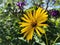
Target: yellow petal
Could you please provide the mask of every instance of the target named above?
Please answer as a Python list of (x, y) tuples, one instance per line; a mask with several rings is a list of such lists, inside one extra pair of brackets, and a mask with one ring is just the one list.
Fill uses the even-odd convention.
[(31, 26), (29, 24), (25, 24), (23, 25), (23, 24), (19, 26), (22, 27)]
[(49, 16), (47, 15), (42, 14), (41, 17), (39, 14), (39, 18), (38, 16), (37, 20), (41, 20), (47, 18)]
[(39, 27), (36, 28), (42, 33), (45, 34), (45, 30)]
[(29, 31), (25, 32), (23, 37), (25, 38), (27, 36), (30, 31), (29, 29)]
[(34, 20), (34, 18), (31, 10), (29, 14), (30, 17), (29, 17), (33, 22)]
[(48, 26), (48, 24), (39, 24), (38, 22), (37, 26)]
[(29, 12), (26, 12), (30, 20), (31, 20), (32, 16), (32, 15), (31, 11), (27, 11)]
[(21, 22), (18, 22), (18, 24), (21, 24)]
[(37, 23), (42, 23), (47, 21), (48, 19), (49, 18), (44, 18), (40, 20), (37, 20)]
[(41, 35), (38, 30), (37, 28), (36, 31), (39, 37), (41, 37)]
[(20, 27), (30, 26), (30, 24), (26, 22), (19, 22), (20, 25), (21, 23)]
[(48, 12), (45, 12), (44, 15), (47, 15)]
[(27, 15), (25, 13), (24, 16), (26, 19), (29, 19)]
[(28, 20), (23, 17), (21, 17), (21, 19), (27, 22), (30, 22), (30, 20)]
[(28, 24), (30, 23), (24, 22), (19, 22), (19, 24)]
[(24, 28), (21, 30), (21, 33), (23, 33), (30, 30), (32, 27), (29, 26)]
[(28, 34), (26, 38), (26, 40), (29, 40), (27, 41), (32, 40), (34, 29), (33, 27), (30, 32)]
[(36, 11), (34, 9), (33, 14), (34, 19), (36, 17), (35, 14), (36, 16)]
[(39, 14), (37, 18), (38, 18), (37, 21), (40, 17), (40, 19), (46, 17), (48, 17), (47, 12), (44, 11), (46, 10), (42, 10), (40, 14)]
[(41, 14), (44, 14), (45, 12), (45, 10), (42, 10)]
[(36, 12), (36, 17), (38, 17), (38, 14), (39, 16), (42, 10), (42, 8), (38, 8)]

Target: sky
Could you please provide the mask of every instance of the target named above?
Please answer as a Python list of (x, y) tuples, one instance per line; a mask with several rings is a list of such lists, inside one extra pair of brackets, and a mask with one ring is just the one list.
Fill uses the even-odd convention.
[(33, 0), (26, 0), (27, 2), (27, 6), (25, 6), (25, 9), (27, 9), (32, 6), (32, 5), (31, 1)]
[[(49, 4), (48, 10), (51, 9), (56, 8), (60, 8), (60, 4), (59, 6), (53, 6), (52, 3), (54, 2), (50, 3)], [(27, 9), (32, 6), (33, 6), (31, 2), (33, 0), (26, 0), (28, 4), (25, 8)], [(45, 4), (44, 3), (44, 8), (46, 8), (46, 0), (44, 0)]]

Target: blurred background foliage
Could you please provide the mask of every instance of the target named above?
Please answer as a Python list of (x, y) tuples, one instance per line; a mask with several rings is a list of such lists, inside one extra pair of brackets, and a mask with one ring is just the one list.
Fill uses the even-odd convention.
[[(24, 0), (0, 0), (0, 45), (46, 45), (46, 40), (44, 35), (42, 36), (42, 38), (36, 36), (36, 34), (34, 35), (33, 40), (31, 42), (27, 42), (25, 39), (23, 39), (22, 35), (20, 33), (21, 28), (20, 28), (18, 22), (21, 21), (20, 19), (21, 16), (23, 16), (23, 13), (25, 13), (25, 11), (29, 11), (29, 10), (36, 10), (37, 9), (37, 7), (43, 7), (46, 6), (45, 9), (48, 10), (48, 14), (49, 14), (49, 20), (46, 23), (48, 23), (49, 27), (44, 27), (44, 29), (46, 29), (47, 38), (48, 38), (48, 45), (53, 45), (54, 42), (54, 45), (55, 45), (55, 43), (59, 43), (60, 42), (60, 17), (53, 17), (53, 16), (51, 16), (49, 13), (50, 10), (55, 9), (60, 11), (60, 8), (58, 7), (57, 8), (54, 8), (54, 7), (56, 7), (56, 6), (60, 6), (60, 0), (45, 0), (44, 2), (43, 0), (30, 0), (30, 2), (29, 2), (29, 0), (26, 0), (27, 1), (25, 7), (22, 10), (21, 9), (19, 9), (19, 7), (16, 5), (17, 2), (24, 1)], [(54, 7), (52, 7), (53, 5)], [(50, 9), (49, 7), (51, 7)], [(45, 5), (42, 5), (45, 4)], [(52, 5), (52, 6), (49, 6)], [(49, 11), (48, 8), (49, 8)], [(32, 3), (30, 4), (30, 3)], [(33, 4), (31, 5), (31, 4)], [(28, 6), (28, 5), (30, 5)], [(51, 9), (51, 8), (53, 8)], [(50, 5), (49, 5), (50, 4)], [(57, 45), (57, 44), (56, 45)]]

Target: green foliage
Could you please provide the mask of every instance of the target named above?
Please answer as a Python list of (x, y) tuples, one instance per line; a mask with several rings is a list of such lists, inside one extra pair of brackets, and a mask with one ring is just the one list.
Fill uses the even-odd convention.
[(0, 4), (3, 3), (3, 0), (0, 0)]
[(54, 4), (55, 6), (60, 5), (60, 0), (56, 0), (56, 3)]

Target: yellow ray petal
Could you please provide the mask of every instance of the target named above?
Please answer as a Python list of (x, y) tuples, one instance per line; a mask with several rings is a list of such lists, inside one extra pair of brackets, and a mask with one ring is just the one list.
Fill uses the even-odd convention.
[(28, 24), (24, 24), (20, 25), (20, 27), (22, 27), (31, 26)]
[(20, 25), (21, 23), (20, 27), (30, 26), (30, 23), (24, 22), (19, 22)]
[(36, 17), (38, 17), (38, 14), (39, 16), (42, 10), (42, 8), (38, 8), (36, 12)]
[(40, 20), (40, 24), (41, 23), (45, 22), (49, 19), (47, 18)]
[(30, 24), (27, 22), (19, 22), (19, 24)]
[(42, 10), (41, 14), (44, 14), (45, 10)]
[(21, 24), (21, 22), (18, 22), (18, 24)]
[(28, 15), (30, 15), (29, 11), (27, 12), (26, 12), (29, 18), (30, 16)]
[(40, 19), (46, 17), (48, 17), (47, 12), (46, 13), (44, 9), (40, 14), (41, 15), (38, 15), (37, 19), (38, 17), (37, 21), (40, 17)]
[(32, 19), (32, 13), (33, 12), (30, 11), (26, 12), (30, 20)]
[(35, 14), (36, 16), (36, 11), (34, 9), (33, 14), (34, 19), (36, 17)]
[(30, 30), (32, 27), (29, 26), (24, 28), (21, 30), (21, 33), (23, 33)]
[(42, 33), (45, 34), (45, 30), (39, 27), (36, 28)]
[(39, 37), (41, 37), (41, 35), (38, 30), (37, 28), (36, 31)]
[(30, 20), (28, 20), (23, 17), (21, 17), (21, 19), (27, 22), (30, 22)]
[(49, 15), (45, 15), (43, 13), (41, 17), (39, 16), (38, 18), (47, 18), (48, 16)]
[(48, 15), (44, 15), (43, 13), (43, 17), (48, 17)]
[(30, 30), (25, 32), (23, 37), (25, 38), (31, 30), (30, 28)]
[(32, 11), (29, 11), (29, 14), (31, 18), (32, 16)]
[(48, 24), (39, 24), (38, 22), (37, 26), (48, 26)]
[(41, 17), (39, 14), (39, 18), (38, 16), (37, 20), (41, 20), (47, 18), (49, 16), (47, 15), (42, 14)]
[(47, 15), (48, 12), (45, 12), (44, 15)]
[(31, 20), (34, 21), (35, 20), (33, 16), (32, 11), (30, 11), (30, 15), (29, 15)]
[(40, 20), (37, 20), (38, 23), (42, 23), (47, 21), (48, 19), (49, 18), (44, 18)]
[(30, 32), (28, 34), (26, 38), (26, 40), (29, 40), (27, 41), (32, 40), (34, 29), (33, 27)]
[(23, 14), (26, 19), (29, 19), (27, 15), (25, 14)]

